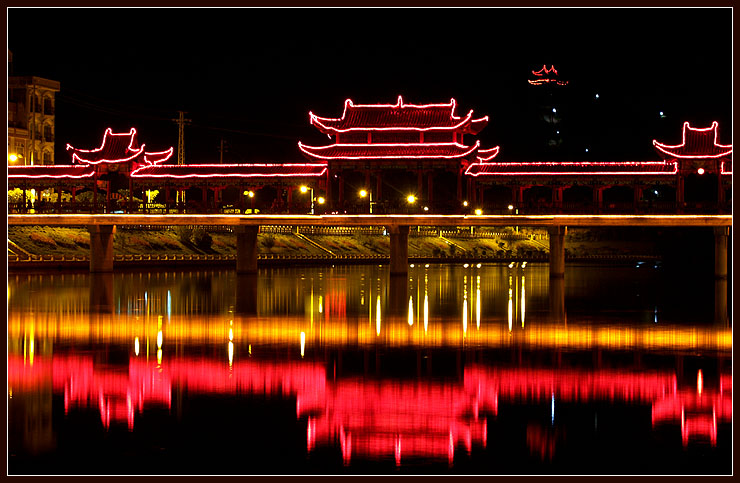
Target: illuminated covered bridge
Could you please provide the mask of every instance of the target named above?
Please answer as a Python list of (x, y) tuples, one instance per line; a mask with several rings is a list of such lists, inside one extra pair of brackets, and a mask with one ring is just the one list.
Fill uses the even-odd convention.
[(80, 149), (67, 145), (73, 164), (48, 166), (9, 166), (8, 173), (9, 189), (19, 188), (20, 198), (9, 200), (9, 212), (97, 212), (284, 213), (306, 213), (315, 205), (316, 213), (465, 213), (480, 209), (485, 213), (538, 213), (730, 212), (732, 145), (719, 144), (718, 122), (700, 129), (684, 122), (682, 143), (673, 145), (653, 140), (656, 159), (615, 161), (522, 161), (505, 159), (499, 146), (482, 149), (479, 141), (470, 141), (488, 124), (488, 116), (456, 115), (456, 102), (422, 105), (408, 104), (399, 96), (395, 104), (359, 105), (347, 99), (341, 118), (328, 118), (309, 113), (310, 123), (334, 142), (320, 147), (297, 143), (305, 161), (228, 164), (172, 164), (173, 149), (151, 150), (139, 143), (137, 130), (117, 134), (106, 129), (101, 146), (94, 149)]

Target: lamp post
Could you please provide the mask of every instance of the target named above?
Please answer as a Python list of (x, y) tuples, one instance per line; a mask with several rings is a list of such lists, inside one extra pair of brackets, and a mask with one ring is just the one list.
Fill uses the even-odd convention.
[(372, 208), (373, 203), (372, 198), (372, 192), (368, 190), (363, 189), (359, 191), (359, 196), (362, 198), (369, 197), (369, 213), (371, 214), (373, 213)]
[(313, 188), (303, 185), (301, 186), (300, 187), (300, 192), (305, 194), (306, 193), (310, 191), (311, 204), (310, 205), (310, 212), (313, 216), (314, 212), (314, 201)]

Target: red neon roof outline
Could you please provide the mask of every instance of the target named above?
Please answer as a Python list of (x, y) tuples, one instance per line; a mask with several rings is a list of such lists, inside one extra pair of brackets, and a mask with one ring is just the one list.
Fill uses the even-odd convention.
[[(114, 133), (110, 127), (106, 129), (100, 148), (90, 149), (90, 150), (75, 148), (67, 142), (66, 151), (72, 150), (73, 154), (72, 161), (84, 164), (119, 163), (130, 161), (144, 153), (144, 162), (151, 164), (156, 164), (165, 162), (173, 155), (173, 146), (167, 150), (158, 152), (147, 152), (144, 150), (145, 146), (143, 143), (138, 149), (134, 147), (137, 143), (137, 133), (136, 129), (132, 127), (129, 132), (119, 133)], [(129, 156), (116, 159), (102, 159), (98, 160), (84, 159), (77, 154), (80, 153), (94, 154), (102, 152), (111, 142), (110, 137), (129, 137), (130, 141), (125, 151), (133, 153)]]
[[(722, 161), (720, 165), (720, 173), (723, 175), (732, 175), (732, 168), (731, 163), (728, 163), (726, 161)], [(728, 172), (727, 170), (726, 172), (725, 167), (728, 164), (730, 164), (730, 168)]]
[(158, 152), (144, 152), (144, 158), (145, 162), (154, 165), (158, 164), (163, 163), (168, 160), (172, 156), (174, 151), (173, 147), (168, 148), (170, 149), (164, 151)]
[[(687, 159), (712, 158), (718, 158), (732, 154), (732, 145), (722, 145), (718, 143), (718, 122), (714, 121), (710, 127), (706, 128), (692, 128), (687, 120), (683, 125), (682, 130), (682, 143), (678, 145), (668, 145), (661, 143), (653, 139), (653, 144), (656, 149), (663, 153), (676, 158)], [(714, 135), (713, 143), (713, 147), (719, 148), (724, 151), (718, 154), (696, 155), (686, 155), (674, 152), (671, 150), (681, 150), (686, 147), (686, 139), (688, 131), (699, 132), (706, 132), (713, 131)]]
[[(436, 130), (453, 130), (458, 129), (469, 122), (477, 124), (489, 121), (488, 115), (478, 119), (472, 119), (473, 110), (471, 109), (464, 118), (455, 115), (456, 101), (453, 97), (448, 104), (428, 104), (424, 105), (408, 104), (404, 104), (401, 95), (399, 95), (396, 104), (354, 104), (351, 99), (345, 99), (344, 108), (341, 118), (337, 118), (319, 117), (309, 110), (309, 117), (311, 125), (316, 125), (323, 129), (340, 133), (354, 131), (417, 131), (422, 132)], [(410, 108), (415, 109), (436, 108), (439, 107), (451, 107), (450, 118), (456, 121), (461, 121), (453, 126), (435, 126), (423, 128), (415, 127), (356, 127), (341, 129), (329, 126), (325, 123), (336, 122), (341, 122), (345, 120), (348, 108), (377, 108), (400, 109)]]
[[(39, 166), (14, 166), (8, 167), (8, 178), (46, 179), (60, 179), (64, 178), (73, 179), (78, 179), (92, 177), (96, 172), (87, 166), (75, 165), (41, 165)], [(53, 170), (62, 171), (62, 174), (36, 174), (20, 173), (23, 171), (30, 171)], [(64, 173), (63, 169), (76, 170), (87, 170), (81, 173)]]
[(546, 65), (542, 65), (544, 66), (538, 71), (532, 71), (532, 74), (538, 76), (542, 76), (546, 74), (550, 74), (550, 73), (554, 72), (555, 75), (559, 75), (557, 71), (552, 64), (550, 69), (547, 69)]
[(322, 168), (318, 173), (301, 173), (297, 172), (277, 173), (266, 174), (256, 173), (246, 175), (241, 173), (216, 173), (212, 172), (210, 173), (181, 175), (171, 174), (143, 174), (139, 172), (148, 169), (155, 165), (144, 165), (131, 172), (130, 177), (149, 178), (175, 178), (179, 179), (196, 178), (242, 177), (319, 177), (325, 174), (327, 169), (327, 164), (293, 163), (291, 164), (193, 164), (173, 166), (167, 166), (167, 168), (175, 169), (198, 168), (208, 168), (212, 169), (229, 168), (270, 167), (287, 167)]
[[(435, 158), (453, 159), (463, 157), (475, 151), (480, 146), (480, 141), (476, 141), (475, 145), (469, 147), (458, 143), (399, 143), (393, 144), (375, 143), (369, 144), (365, 143), (361, 144), (336, 144), (317, 147), (304, 145), (299, 141), (298, 146), (300, 150), (309, 156), (321, 159), (419, 159), (426, 159)], [(446, 146), (467, 149), (463, 153), (452, 155), (391, 155), (369, 156), (338, 156), (336, 157), (324, 156), (308, 151), (313, 150), (319, 151), (339, 147), (358, 147), (365, 148), (370, 147), (417, 147)]]
[(487, 162), (489, 161), (498, 155), (500, 150), (500, 146), (496, 146), (489, 149), (479, 149), (477, 153), (478, 154), (477, 159), (481, 162)]
[[(473, 163), (466, 170), (464, 174), (475, 177), (483, 175), (485, 176), (540, 175), (636, 175), (644, 174), (645, 175), (672, 175), (678, 173), (678, 164), (675, 162), (669, 163), (658, 161), (656, 162), (651, 161), (647, 162), (533, 162), (529, 163), (525, 162), (513, 162)], [(671, 171), (585, 171), (560, 172), (554, 173), (550, 171), (525, 171), (517, 172), (507, 171), (491, 173), (482, 172), (474, 173), (470, 171), (477, 167), (499, 166), (503, 167), (514, 166), (652, 166), (654, 165), (674, 166)]]

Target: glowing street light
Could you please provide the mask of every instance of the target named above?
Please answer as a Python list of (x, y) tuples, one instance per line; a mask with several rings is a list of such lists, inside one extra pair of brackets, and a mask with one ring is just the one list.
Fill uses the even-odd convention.
[(358, 194), (361, 198), (365, 198), (368, 197), (369, 199), (369, 213), (372, 214), (372, 207), (373, 203), (372, 198), (372, 192), (368, 190), (365, 189), (361, 189), (358, 193)]
[(414, 204), (416, 200), (416, 199), (415, 195), (411, 194), (413, 195), (408, 195), (406, 199), (409, 204)]
[(514, 206), (513, 208), (513, 205), (509, 204), (508, 206), (508, 210), (511, 210), (509, 211), (513, 210)]
[(703, 175), (705, 171), (704, 168), (698, 168), (697, 172), (699, 175)]
[(14, 163), (18, 160), (18, 156), (15, 154), (12, 153), (8, 155), (8, 160), (10, 163)]
[(245, 194), (250, 198), (254, 198), (255, 194), (253, 191), (247, 191)]
[(310, 191), (311, 204), (310, 213), (314, 215), (314, 203), (313, 188), (303, 185), (299, 187), (300, 191), (300, 192), (305, 194), (306, 193)]
[(468, 202), (467, 201), (463, 201), (463, 206), (466, 207), (468, 206)]
[(323, 197), (318, 197), (317, 200), (318, 203), (322, 205), (325, 203), (325, 198)]
[(482, 209), (479, 208), (475, 210), (475, 214), (478, 215), (482, 215), (483, 212)]

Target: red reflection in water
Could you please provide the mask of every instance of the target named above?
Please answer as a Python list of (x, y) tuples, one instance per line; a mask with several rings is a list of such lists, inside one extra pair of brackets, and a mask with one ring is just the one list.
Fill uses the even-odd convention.
[[(307, 418), (306, 449), (310, 452), (318, 446), (339, 443), (346, 465), (353, 457), (394, 459), (397, 465), (417, 457), (452, 461), (457, 447), (461, 445), (468, 454), (474, 447), (485, 447), (487, 442), (487, 421), (479, 412), (497, 414), (499, 401), (538, 403), (554, 399), (567, 402), (619, 401), (652, 405), (653, 426), (663, 423), (680, 424), (684, 446), (692, 439), (708, 439), (716, 445), (718, 423), (731, 422), (731, 375), (721, 376), (718, 390), (704, 386), (701, 392), (678, 388), (675, 374), (668, 372), (636, 372), (612, 370), (542, 369), (499, 369), (476, 365), (464, 369), (464, 383), (429, 381), (383, 381), (358, 378), (340, 378), (335, 381), (327, 380), (325, 365), (302, 362), (272, 362), (236, 361), (231, 367), (225, 362), (202, 359), (169, 359), (160, 364), (142, 357), (131, 357), (128, 369), (94, 364), (91, 356), (55, 356), (51, 359), (38, 357), (32, 365), (18, 355), (8, 357), (9, 384), (13, 387), (31, 389), (51, 380), (54, 392), (64, 394), (65, 413), (72, 407), (98, 407), (105, 428), (113, 424), (124, 424), (133, 429), (135, 415), (146, 407), (161, 406), (171, 408), (171, 389), (179, 386), (190, 393), (251, 394), (270, 396), (296, 397), (296, 416)], [(556, 439), (534, 428), (527, 428), (528, 446), (543, 457), (551, 457)]]

